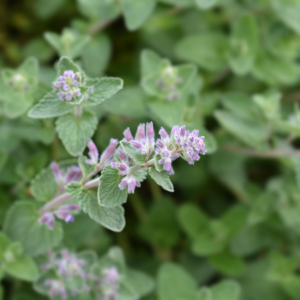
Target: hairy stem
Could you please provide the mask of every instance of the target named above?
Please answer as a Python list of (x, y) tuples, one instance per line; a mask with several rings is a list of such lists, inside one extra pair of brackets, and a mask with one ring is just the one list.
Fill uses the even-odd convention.
[[(42, 214), (46, 213), (46, 212), (50, 211), (56, 207), (70, 200), (72, 196), (68, 193), (66, 192), (54, 198), (44, 205), (39, 211)], [(92, 189), (98, 187), (100, 179), (100, 177), (98, 177), (88, 182), (83, 185), (83, 188), (88, 189)]]
[[(39, 211), (42, 215), (43, 214), (66, 202), (70, 200), (72, 196), (68, 193), (67, 192), (55, 197), (43, 206)], [(100, 177), (94, 179), (87, 182), (86, 181), (97, 173), (101, 171), (102, 171), (102, 166), (100, 169), (100, 167), (95, 170), (89, 174), (83, 182), (83, 188), (87, 189), (91, 189), (96, 188), (99, 186)], [(134, 166), (129, 170), (132, 172), (137, 171), (143, 168), (147, 168), (152, 166), (154, 163), (154, 158), (146, 163), (142, 166), (138, 165)]]

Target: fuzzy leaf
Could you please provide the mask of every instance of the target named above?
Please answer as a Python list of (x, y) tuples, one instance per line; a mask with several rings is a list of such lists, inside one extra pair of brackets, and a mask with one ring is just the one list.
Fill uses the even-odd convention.
[(118, 206), (110, 208), (106, 207), (100, 206), (97, 200), (97, 195), (93, 191), (89, 190), (83, 189), (80, 183), (73, 182), (69, 184), (65, 189), (74, 196), (80, 205), (84, 212), (88, 214), (93, 220), (99, 223), (105, 227), (113, 231), (117, 232), (122, 231), (125, 226), (124, 210), (123, 210), (122, 206)]
[(76, 118), (73, 114), (68, 114), (59, 118), (56, 122), (57, 130), (59, 136), (68, 152), (74, 156), (78, 156), (82, 153), (95, 131), (98, 121), (96, 117), (92, 113), (84, 110), (80, 118)]
[(22, 201), (14, 204), (9, 210), (6, 216), (4, 224), (4, 231), (12, 240), (20, 242), (23, 248), (25, 253), (31, 256), (43, 254), (52, 249), (60, 243), (63, 234), (61, 224), (58, 222), (56, 222), (53, 230), (49, 230), (46, 226), (39, 223), (38, 220), (40, 217), (34, 205), (29, 202)]
[(164, 171), (158, 172), (154, 166), (149, 169), (149, 175), (154, 179), (156, 183), (162, 187), (164, 189), (170, 192), (174, 192), (174, 188), (172, 183), (167, 172), (168, 171)]
[(61, 116), (68, 113), (73, 110), (74, 110), (74, 106), (64, 101), (59, 100), (57, 96), (55, 91), (53, 91), (49, 93), (37, 104), (28, 112), (28, 116), (32, 118), (50, 118), (54, 117)]
[(33, 260), (28, 256), (24, 254), (20, 254), (22, 255), (17, 256), (13, 261), (8, 263), (4, 263), (4, 270), (9, 274), (14, 277), (27, 281), (34, 281), (38, 278), (39, 272), (37, 267)]
[(102, 78), (88, 79), (86, 83), (88, 87), (92, 85), (94, 89), (93, 93), (89, 94), (89, 98), (85, 100), (83, 102), (85, 106), (93, 106), (98, 105), (105, 101), (107, 99), (111, 97), (123, 88), (123, 80), (119, 78), (109, 77), (104, 77)]
[(33, 195), (37, 201), (48, 201), (52, 199), (58, 191), (58, 187), (51, 169), (47, 168), (43, 170), (32, 180), (31, 185), (31, 190)]
[(118, 186), (122, 179), (119, 175), (119, 170), (114, 169), (109, 165), (104, 168), (100, 177), (100, 181), (98, 191), (98, 201), (101, 206), (110, 207), (115, 207), (121, 205), (127, 201), (127, 189), (121, 190)]
[(123, 0), (120, 2), (123, 9), (123, 11), (125, 19), (126, 27), (130, 30), (134, 30), (141, 26), (151, 14), (154, 9), (156, 4), (156, 0)]
[(139, 153), (135, 147), (131, 146), (130, 142), (125, 141), (121, 141), (120, 143), (121, 147), (125, 154), (126, 154), (133, 159), (134, 162), (140, 165), (144, 165), (145, 163), (146, 155)]
[(181, 266), (171, 263), (164, 263), (161, 267), (158, 273), (158, 292), (159, 300), (196, 300), (196, 291), (197, 285), (195, 281)]
[(73, 73), (80, 72), (81, 72), (80, 68), (69, 58), (65, 56), (64, 56), (60, 58), (58, 64), (58, 76), (62, 76), (63, 75), (65, 71), (71, 70), (75, 72)]
[(87, 157), (82, 155), (80, 156), (79, 156), (78, 160), (78, 164), (81, 170), (83, 175), (83, 179), (87, 177), (87, 175), (88, 175), (95, 170), (95, 166), (91, 165), (86, 163)]

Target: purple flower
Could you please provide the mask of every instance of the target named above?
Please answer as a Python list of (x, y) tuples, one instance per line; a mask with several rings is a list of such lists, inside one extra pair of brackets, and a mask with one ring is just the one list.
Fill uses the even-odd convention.
[(74, 216), (70, 214), (71, 212), (78, 211), (80, 208), (78, 204), (71, 204), (69, 205), (65, 205), (60, 207), (56, 210), (53, 212), (56, 217), (63, 220), (67, 223), (69, 222), (73, 222), (74, 220)]
[[(85, 83), (82, 82), (82, 77), (80, 73), (79, 72), (75, 73), (74, 72), (73, 70), (67, 70), (69, 71), (65, 71), (63, 75), (59, 76), (58, 80), (53, 82), (52, 85), (53, 89), (57, 90), (58, 91), (57, 95), (61, 101), (70, 101), (77, 97), (81, 97), (81, 87), (85, 87)], [(89, 94), (94, 92), (94, 90), (93, 86), (89, 86), (85, 94), (84, 95), (84, 99), (87, 99), (89, 96)]]
[(162, 137), (155, 142), (157, 147), (155, 151), (156, 154), (161, 156), (161, 158), (158, 162), (163, 165), (163, 169), (167, 171), (171, 175), (175, 173), (172, 167), (172, 162), (180, 156), (184, 159), (190, 164), (194, 164), (194, 162), (200, 159), (199, 154), (204, 154), (206, 153), (204, 141), (204, 136), (198, 137), (199, 131), (194, 129), (191, 134), (184, 125), (180, 127), (177, 125), (172, 128), (170, 137), (164, 128), (161, 128), (159, 133)]
[(115, 152), (115, 150), (118, 144), (118, 140), (114, 139), (110, 139), (110, 143), (106, 149), (102, 152), (99, 162), (99, 155), (98, 150), (96, 146), (91, 139), (87, 145), (90, 151), (89, 152), (89, 156), (90, 158), (86, 160), (86, 163), (93, 165), (99, 166), (103, 168), (108, 164), (109, 164), (112, 159)]
[(39, 221), (40, 224), (44, 224), (51, 230), (53, 230), (55, 222), (55, 218), (53, 214), (53, 213), (48, 212), (50, 213), (46, 213), (40, 217), (38, 221)]
[(78, 181), (80, 180), (82, 176), (82, 172), (80, 168), (76, 166), (69, 167), (66, 171), (63, 170), (59, 168), (58, 164), (55, 162), (50, 163), (50, 167), (53, 173), (56, 182), (59, 188), (59, 191), (62, 192), (64, 191), (64, 187), (69, 183), (74, 181)]
[(133, 140), (133, 137), (131, 133), (129, 128), (127, 128), (123, 133), (126, 141), (130, 141)]
[(88, 154), (90, 158), (91, 159), (87, 159), (86, 162), (87, 164), (96, 165), (98, 164), (99, 157), (99, 153), (97, 148), (93, 141), (91, 140), (90, 140), (87, 145), (88, 149), (89, 147), (89, 152)]
[(103, 271), (99, 286), (100, 294), (101, 295), (99, 299), (107, 300), (118, 299), (119, 297), (119, 292), (120, 284), (119, 286), (120, 276), (118, 272), (118, 271), (115, 267), (111, 267), (113, 268), (106, 269)]
[(44, 284), (49, 287), (48, 295), (51, 297), (58, 296), (59, 296), (63, 299), (67, 299), (67, 292), (65, 287), (62, 281), (57, 280), (53, 279), (47, 279), (48, 280), (45, 280)]
[(128, 187), (128, 193), (132, 193), (133, 194), (135, 190), (135, 187), (140, 187), (141, 185), (139, 181), (131, 175), (126, 175), (128, 176), (124, 177), (119, 185), (119, 187), (122, 191), (123, 190), (127, 187)]
[(154, 133), (153, 124), (152, 122), (146, 124), (146, 135), (145, 132), (145, 124), (140, 124), (138, 127), (134, 140), (133, 141), (132, 136), (129, 128), (127, 128), (124, 132), (125, 139), (126, 141), (130, 141), (130, 144), (137, 149), (137, 151), (143, 154), (147, 154), (149, 157), (152, 152), (153, 152), (155, 144), (154, 137)]
[(115, 152), (116, 148), (118, 144), (118, 140), (114, 139), (110, 139), (110, 143), (108, 147), (104, 150), (100, 158), (100, 165), (104, 167), (105, 165), (109, 164)]

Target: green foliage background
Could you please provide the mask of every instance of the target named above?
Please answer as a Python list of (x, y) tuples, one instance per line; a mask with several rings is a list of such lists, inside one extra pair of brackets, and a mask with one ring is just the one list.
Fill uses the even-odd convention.
[[(299, 109), (300, 93), (300, 0), (78, 0), (26, 0), (21, 1), (3, 1), (0, 5), (0, 64), (2, 72), (0, 91), (0, 225), (11, 239), (0, 233), (0, 276), (2, 283), (0, 298), (12, 300), (47, 299), (33, 290), (31, 281), (37, 277), (38, 254), (44, 254), (53, 243), (57, 249), (66, 247), (73, 251), (93, 250), (101, 257), (113, 246), (119, 246), (124, 251), (128, 265), (149, 275), (155, 280), (155, 288), (142, 300), (300, 300), (300, 162), (299, 158), (300, 116)], [(161, 125), (169, 129), (174, 125), (183, 125), (200, 130), (200, 135), (204, 135), (208, 154), (192, 167), (182, 160), (174, 163), (175, 175), (171, 177), (175, 190), (174, 194), (163, 190), (150, 178), (128, 200), (125, 206), (126, 225), (123, 231), (116, 233), (109, 231), (83, 213), (77, 216), (75, 223), (57, 223), (54, 234), (37, 247), (28, 240), (24, 241), (22, 234), (11, 229), (21, 227), (23, 216), (35, 209), (30, 181), (53, 161), (59, 161), (72, 158), (55, 130), (55, 119), (32, 119), (27, 116), (28, 110), (51, 90), (51, 83), (55, 79), (57, 62), (60, 56), (68, 56), (81, 66), (90, 77), (110, 76), (123, 78), (124, 89), (106, 102), (93, 108), (98, 123), (93, 139), (100, 150), (104, 150), (112, 137), (121, 140), (123, 130), (129, 126), (133, 133), (139, 123), (153, 120), (157, 132)], [(26, 94), (10, 93), (5, 86), (6, 68), (27, 70), (22, 63), (29, 57), (35, 57), (40, 65), (34, 89)], [(156, 81), (162, 74), (163, 67), (174, 65), (184, 83), (180, 90), (180, 98), (168, 102), (166, 94), (157, 88)], [(6, 264), (3, 249), (9, 247), (23, 261), (22, 268)], [(14, 206), (16, 218), (6, 212), (19, 200), (29, 201)], [(73, 156), (82, 152), (80, 148)]]

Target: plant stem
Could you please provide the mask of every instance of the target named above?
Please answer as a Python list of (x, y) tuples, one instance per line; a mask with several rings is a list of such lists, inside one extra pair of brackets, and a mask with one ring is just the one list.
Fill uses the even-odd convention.
[[(71, 199), (72, 196), (68, 193), (67, 192), (55, 197), (43, 206), (39, 211), (42, 215), (43, 214), (66, 202)], [(97, 188), (99, 184), (100, 178), (100, 177), (94, 179), (87, 182), (86, 181), (97, 173), (102, 170), (102, 166), (101, 168), (99, 167), (88, 175), (86, 179), (83, 182), (83, 188), (88, 189), (90, 189)], [(143, 168), (151, 167), (154, 163), (154, 159), (153, 159), (143, 165), (143, 166), (139, 165), (133, 166), (130, 170), (130, 172), (133, 172), (139, 170)]]
[[(72, 196), (68, 193), (67, 192), (55, 197), (41, 208), (39, 211), (42, 215), (43, 214), (66, 202), (71, 199)], [(100, 177), (98, 177), (88, 182), (83, 185), (83, 188), (88, 189), (92, 189), (98, 187), (100, 179)]]
[(74, 111), (74, 116), (78, 119), (80, 119), (82, 114), (82, 108), (81, 104), (77, 105), (76, 104)]
[(143, 165), (137, 165), (130, 168), (130, 172), (134, 172), (139, 170), (143, 168), (147, 168), (153, 166), (154, 164), (155, 159), (154, 158), (152, 159)]

